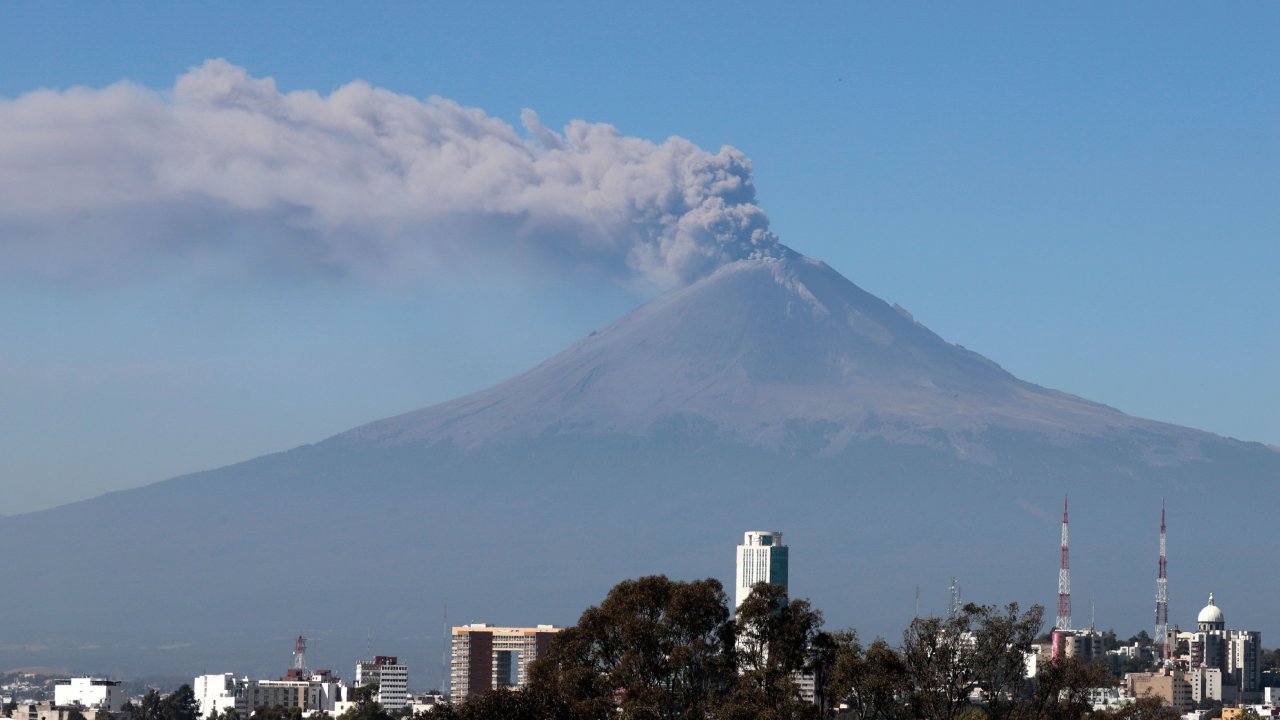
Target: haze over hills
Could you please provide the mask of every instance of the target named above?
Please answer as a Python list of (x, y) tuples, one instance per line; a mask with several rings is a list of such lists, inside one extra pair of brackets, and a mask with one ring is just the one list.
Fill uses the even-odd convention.
[(1049, 603), (1056, 589), (1057, 510), (1064, 492), (1072, 493), (1074, 585), (1078, 598), (1096, 597), (1099, 624), (1127, 634), (1150, 626), (1159, 499), (1170, 498), (1170, 621), (1188, 626), (1209, 590), (1218, 594), (1233, 626), (1261, 629), (1274, 640), (1280, 628), (1267, 612), (1269, 550), (1259, 542), (1280, 467), (1276, 449), (1126, 415), (1116, 409), (1015, 378), (994, 362), (940, 338), (906, 313), (864, 292), (824, 264), (789, 252), (744, 258), (649, 304), (516, 378), (475, 394), (354, 429), (312, 445), (47, 511), (0, 519), (0, 574), (11, 579), (0, 618), (0, 666), (56, 664), (103, 672), (282, 672), (293, 634), (316, 637), (320, 665), (347, 668), (368, 650), (409, 658), (416, 688), (438, 683), (441, 612), (447, 602), (450, 622), (570, 623), (619, 579), (652, 573), (731, 580), (733, 547), (746, 529), (781, 529), (791, 547), (793, 592), (823, 608), (830, 624), (894, 638), (911, 616), (914, 586), (942, 599), (948, 576), (961, 577), (969, 600)]

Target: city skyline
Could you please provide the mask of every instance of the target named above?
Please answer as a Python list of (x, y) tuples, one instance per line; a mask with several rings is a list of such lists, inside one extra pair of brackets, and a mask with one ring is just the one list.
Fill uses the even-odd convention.
[[(0, 667), (94, 668), (117, 675), (224, 668), (276, 677), (277, 650), (305, 634), (324, 666), (366, 661), (448, 676), (453, 622), (566, 627), (626, 578), (718, 579), (735, 610), (755, 580), (775, 579), (837, 626), (896, 641), (916, 615), (957, 617), (949, 587), (981, 606), (1043, 605), (1046, 630), (1097, 624), (1125, 635), (1188, 629), (1209, 591), (1230, 606), (1232, 626), (1279, 638), (1265, 529), (1280, 467), (1280, 384), (1277, 379), (1280, 236), (1280, 95), (1280, 4), (1207, 9), (1187, 2), (1045, 7), (1002, 2), (975, 7), (651, 3), (641, 6), (392, 3), (379, 9), (320, 3), (70, 5), (21, 1), (5, 6), (0, 38), (0, 502), (0, 575), (40, 592), (10, 592), (0, 615)], [(477, 686), (514, 684), (528, 664), (516, 654), (475, 661)]]

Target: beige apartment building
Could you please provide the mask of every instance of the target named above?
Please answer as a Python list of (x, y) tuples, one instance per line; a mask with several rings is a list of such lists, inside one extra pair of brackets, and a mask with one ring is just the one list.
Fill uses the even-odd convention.
[(530, 665), (545, 654), (552, 638), (562, 629), (551, 625), (539, 625), (535, 627), (495, 627), (482, 622), (452, 627), (450, 670), (450, 697), (453, 702), (463, 702), (469, 697), (500, 688), (520, 688), (528, 685)]
[(1155, 672), (1131, 673), (1126, 676), (1130, 695), (1138, 698), (1149, 696), (1161, 698), (1180, 713), (1190, 712), (1195, 707), (1192, 684), (1181, 670), (1166, 668)]

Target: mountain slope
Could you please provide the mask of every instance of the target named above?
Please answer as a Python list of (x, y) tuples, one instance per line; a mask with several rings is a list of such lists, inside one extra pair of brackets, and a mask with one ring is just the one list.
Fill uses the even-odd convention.
[[(910, 618), (913, 588), (925, 588), (924, 611), (942, 609), (949, 576), (960, 576), (973, 601), (1050, 602), (1055, 594), (1059, 506), (1064, 492), (1072, 496), (1074, 588), (1098, 600), (1100, 623), (1130, 634), (1149, 625), (1158, 505), (1169, 498), (1171, 619), (1177, 623), (1213, 589), (1239, 626), (1277, 632), (1257, 570), (1272, 560), (1248, 529), (1265, 527), (1280, 468), (1280, 451), (1126, 415), (1112, 408), (1019, 380), (985, 358), (947, 342), (819, 262), (793, 257), (741, 260), (678, 292), (662, 297), (516, 378), (479, 393), (360, 427), (312, 445), (43, 512), (0, 519), (0, 577), (9, 578), (0, 615), (0, 667), (54, 665), (104, 673), (282, 672), (297, 633), (317, 639), (317, 665), (347, 667), (369, 651), (409, 658), (415, 689), (439, 683), (440, 611), (447, 604), (455, 622), (568, 623), (620, 579), (650, 573), (732, 580), (733, 547), (746, 529), (779, 528), (792, 546), (792, 592), (814, 600), (832, 624), (892, 638)], [(1229, 521), (1239, 533), (1204, 532)]]
[(694, 417), (710, 423), (719, 434), (739, 442), (777, 448), (800, 429), (820, 435), (814, 439), (826, 453), (842, 451), (852, 440), (873, 437), (938, 444), (933, 431), (943, 431), (947, 444), (962, 452), (978, 451), (971, 437), (992, 427), (1048, 433), (1061, 443), (1078, 436), (1139, 429), (1166, 436), (1173, 444), (1150, 449), (1154, 461), (1173, 453), (1179, 459), (1197, 458), (1199, 432), (1130, 417), (1105, 406), (1018, 380), (985, 357), (948, 343), (912, 319), (908, 313), (871, 296), (822, 263), (803, 257), (742, 260), (722, 268), (709, 278), (653, 302), (530, 371), (486, 391), (353, 430), (341, 437), (357, 443), (452, 442), (467, 448), (568, 432), (649, 434), (673, 417)]

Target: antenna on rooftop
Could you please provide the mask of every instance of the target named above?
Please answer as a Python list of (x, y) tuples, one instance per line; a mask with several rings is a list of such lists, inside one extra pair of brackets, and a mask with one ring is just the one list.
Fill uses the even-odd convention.
[(915, 587), (915, 619), (919, 619), (920, 615), (920, 597), (919, 586), (918, 583)]
[(306, 655), (307, 639), (300, 634), (295, 641), (295, 645), (293, 665), (293, 669), (299, 672), (297, 674), (305, 674), (306, 666), (305, 653)]

